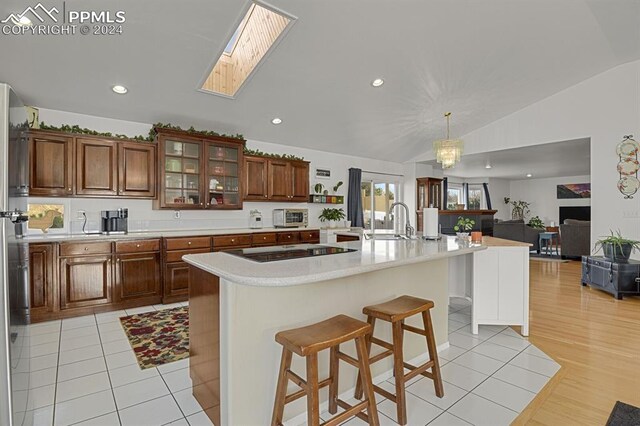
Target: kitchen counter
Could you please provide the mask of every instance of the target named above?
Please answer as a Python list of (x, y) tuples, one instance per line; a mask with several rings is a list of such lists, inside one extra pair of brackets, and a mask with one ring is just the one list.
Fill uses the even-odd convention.
[[(440, 241), (410, 240), (368, 240), (329, 244), (325, 245), (358, 249), (354, 252), (262, 263), (255, 262), (223, 252), (189, 255), (182, 257), (190, 266), (190, 375), (193, 384), (192, 392), (215, 425), (260, 425), (269, 423), (272, 410), (281, 348), (273, 339), (278, 331), (310, 324), (341, 314), (365, 320), (361, 309), (367, 305), (383, 302), (405, 294), (434, 301), (431, 313), (438, 351), (448, 348), (448, 308), (450, 263), (457, 258), (471, 257), (489, 250), (486, 245), (459, 242), (455, 237), (444, 236)], [(407, 332), (404, 343), (405, 360), (413, 365), (423, 363), (427, 357), (424, 337)], [(285, 415), (288, 425), (305, 423), (306, 406), (303, 399), (287, 405)], [(345, 368), (340, 370), (339, 394), (352, 394), (356, 378), (355, 369)], [(390, 358), (372, 365), (373, 381), (378, 382), (391, 378), (392, 362)], [(391, 342), (390, 327), (382, 326), (376, 329), (376, 337)], [(304, 359), (295, 356), (291, 370), (304, 375)], [(323, 353), (318, 375), (325, 377), (329, 370)], [(421, 328), (420, 316), (407, 318), (407, 324)], [(353, 344), (346, 343), (340, 349), (351, 355), (355, 355)], [(510, 244), (496, 239), (487, 239), (487, 244)]]
[(258, 263), (223, 252), (187, 255), (183, 257), (184, 261), (205, 271), (236, 284), (256, 286), (289, 286), (307, 284), (327, 280), (341, 278), (388, 268), (457, 256), (485, 249), (482, 245), (461, 244), (453, 237), (444, 237), (439, 241), (425, 241), (421, 239), (409, 240), (368, 240), (340, 243), (328, 244), (356, 249), (356, 252), (266, 263)]
[(199, 229), (169, 230), (146, 231), (130, 232), (126, 234), (105, 235), (103, 234), (57, 234), (53, 233), (49, 234), (34, 234), (28, 235), (21, 240), (28, 243), (55, 242), (74, 241), (89, 241), (93, 240), (106, 241), (114, 241), (132, 239), (165, 238), (178, 237), (219, 235), (255, 233), (296, 231), (307, 230), (319, 230), (319, 228), (310, 227), (308, 228), (239, 228), (217, 229)]

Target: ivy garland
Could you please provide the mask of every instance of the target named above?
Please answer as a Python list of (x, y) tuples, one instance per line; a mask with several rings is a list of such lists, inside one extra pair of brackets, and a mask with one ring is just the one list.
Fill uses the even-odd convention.
[(302, 161), (305, 157), (300, 157), (290, 154), (282, 154), (266, 153), (257, 149), (250, 149), (245, 146), (244, 149), (244, 155), (250, 155), (266, 157), (279, 159), (296, 160)]
[(157, 134), (157, 129), (167, 129), (181, 131), (196, 135), (213, 136), (218, 136), (242, 140), (244, 140), (243, 135), (240, 134), (232, 135), (221, 134), (213, 131), (204, 131), (196, 130), (192, 125), (188, 130), (184, 130), (180, 127), (162, 123), (155, 123), (149, 132), (148, 136), (139, 135), (132, 137), (121, 134), (114, 134), (110, 132), (100, 132), (86, 128), (82, 128), (77, 125), (71, 125), (63, 124), (60, 126), (49, 125), (44, 122), (40, 122), (40, 129), (43, 130), (58, 131), (67, 133), (100, 136), (122, 139), (131, 139), (141, 141), (154, 141)]
[[(186, 132), (190, 134), (209, 136), (217, 136), (231, 138), (240, 140), (244, 140), (243, 134), (230, 135), (217, 133), (216, 131), (196, 130), (193, 126), (186, 130), (182, 129), (181, 127), (163, 123), (155, 123), (149, 132), (148, 136), (139, 135), (132, 137), (121, 134), (114, 134), (110, 132), (100, 132), (86, 128), (82, 128), (77, 125), (71, 125), (63, 124), (60, 126), (49, 125), (44, 122), (40, 122), (40, 130), (58, 131), (67, 133), (99, 136), (122, 139), (131, 139), (141, 141), (153, 142), (159, 130), (166, 129)], [(303, 161), (305, 157), (301, 157), (291, 154), (282, 154), (268, 153), (255, 149), (250, 149), (245, 146), (243, 154), (267, 157), (272, 158)]]

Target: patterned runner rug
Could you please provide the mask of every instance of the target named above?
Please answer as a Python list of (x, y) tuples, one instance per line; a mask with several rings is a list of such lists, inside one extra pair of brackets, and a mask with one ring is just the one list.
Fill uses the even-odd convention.
[(120, 320), (138, 360), (139, 368), (144, 369), (168, 363), (189, 357), (189, 322), (188, 307), (177, 307), (179, 308), (167, 309), (122, 317)]

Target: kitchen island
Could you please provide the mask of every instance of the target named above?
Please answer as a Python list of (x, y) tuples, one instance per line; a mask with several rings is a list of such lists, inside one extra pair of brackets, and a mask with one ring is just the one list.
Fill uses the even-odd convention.
[[(281, 348), (274, 340), (275, 333), (282, 330), (311, 324), (341, 313), (363, 319), (362, 306), (389, 300), (404, 294), (433, 300), (435, 304), (432, 314), (435, 334), (439, 350), (448, 347), (447, 329), (448, 309), (448, 258), (470, 254), (487, 249), (480, 245), (461, 244), (454, 238), (445, 238), (437, 243), (418, 240), (372, 240), (335, 244), (331, 246), (351, 248), (355, 252), (265, 263), (258, 263), (223, 252), (189, 255), (183, 258), (190, 266), (190, 373), (193, 383), (193, 393), (215, 425), (261, 425), (267, 423), (272, 411)], [(410, 362), (419, 362), (427, 358), (424, 338), (408, 334), (405, 341), (405, 357)], [(355, 383), (355, 370), (345, 366), (341, 370), (340, 393), (350, 392)], [(372, 366), (374, 382), (390, 377), (392, 361), (388, 359)], [(305, 400), (301, 399), (286, 406), (285, 419), (305, 415)], [(326, 377), (328, 370), (328, 357), (320, 356), (319, 374)], [(376, 331), (382, 339), (390, 340), (390, 328), (382, 324)], [(304, 375), (304, 361), (294, 356), (293, 370)], [(353, 356), (356, 350), (346, 345), (342, 349)]]

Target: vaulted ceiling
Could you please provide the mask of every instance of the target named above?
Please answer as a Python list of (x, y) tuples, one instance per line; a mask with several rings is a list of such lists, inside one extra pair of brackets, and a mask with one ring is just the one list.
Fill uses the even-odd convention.
[[(640, 58), (640, 2), (636, 0), (304, 0), (272, 0), (268, 3), (298, 18), (286, 36), (232, 100), (197, 91), (249, 4), (239, 0), (146, 0), (126, 1), (66, 0), (66, 9), (122, 9), (127, 13), (122, 36), (20, 36), (0, 34), (0, 80), (11, 84), (27, 103), (41, 107), (148, 123), (164, 122), (245, 135), (251, 139), (394, 161), (405, 161), (429, 149), (432, 141), (445, 133), (444, 111), (452, 111), (452, 136), (460, 136), (617, 65)], [(1, 17), (24, 10), (25, 0), (4, 0), (0, 6)], [(122, 97), (109, 90), (115, 83), (127, 85), (129, 93)], [(386, 81), (379, 89), (369, 83), (378, 76)], [(284, 123), (276, 127), (269, 122), (276, 116)], [(63, 5), (47, 0), (44, 6)]]

